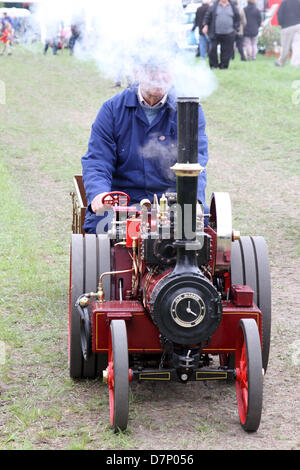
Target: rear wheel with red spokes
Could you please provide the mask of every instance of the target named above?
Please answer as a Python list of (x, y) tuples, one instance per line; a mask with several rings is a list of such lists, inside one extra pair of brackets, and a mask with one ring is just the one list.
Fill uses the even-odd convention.
[(107, 373), (107, 379), (109, 390), (109, 400), (111, 425), (115, 432), (123, 431), (127, 428), (129, 409), (129, 374), (128, 351), (127, 334), (126, 325), (124, 320), (112, 320), (110, 325), (109, 342), (109, 355)]
[(253, 432), (257, 430), (260, 424), (262, 409), (263, 385), (261, 344), (257, 325), (254, 319), (242, 319), (239, 324), (236, 347), (235, 361), (236, 379), (236, 390), (238, 407), (241, 424), (245, 431), (249, 432)]

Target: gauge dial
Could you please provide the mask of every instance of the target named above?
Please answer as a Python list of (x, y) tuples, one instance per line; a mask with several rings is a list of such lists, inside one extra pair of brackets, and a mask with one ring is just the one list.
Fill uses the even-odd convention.
[(198, 295), (192, 292), (186, 292), (177, 296), (173, 301), (171, 307), (171, 314), (174, 321), (179, 325), (186, 328), (190, 328), (194, 327), (199, 324), (203, 320), (205, 316), (206, 310), (205, 304), (202, 298)]

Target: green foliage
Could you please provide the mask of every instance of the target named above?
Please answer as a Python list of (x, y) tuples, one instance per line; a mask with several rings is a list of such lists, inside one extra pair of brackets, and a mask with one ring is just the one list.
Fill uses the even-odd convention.
[(268, 51), (273, 51), (275, 47), (280, 45), (280, 32), (281, 28), (278, 26), (268, 26), (263, 29), (261, 34), (258, 39), (258, 45), (259, 47), (263, 47)]

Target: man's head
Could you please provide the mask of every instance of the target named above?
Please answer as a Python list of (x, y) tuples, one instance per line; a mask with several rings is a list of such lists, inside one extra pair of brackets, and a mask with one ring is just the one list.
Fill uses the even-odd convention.
[(143, 96), (147, 102), (150, 100), (149, 104), (153, 105), (159, 102), (165, 95), (169, 90), (171, 86), (171, 75), (166, 64), (146, 64), (138, 68), (138, 82), (140, 86), (141, 90)]
[(152, 106), (159, 102), (168, 92), (170, 90), (172, 83), (172, 79), (170, 69), (170, 64), (167, 58), (157, 57), (154, 56), (147, 59), (139, 61), (135, 69), (135, 79), (139, 84), (143, 98)]
[(140, 41), (135, 57), (133, 58), (134, 66), (134, 78), (139, 83), (143, 96), (147, 100), (147, 96), (151, 96), (153, 103), (158, 102), (168, 93), (173, 83), (174, 66), (175, 60), (179, 51), (177, 42), (163, 31), (155, 37), (145, 38)]

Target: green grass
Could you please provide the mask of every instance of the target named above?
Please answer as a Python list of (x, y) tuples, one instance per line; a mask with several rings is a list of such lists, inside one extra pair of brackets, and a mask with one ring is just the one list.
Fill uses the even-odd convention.
[[(115, 448), (127, 449), (136, 447), (136, 426), (148, 420), (134, 411), (143, 400), (131, 400), (132, 418), (128, 432), (115, 436), (109, 428), (107, 388), (96, 382), (73, 382), (69, 379), (67, 366), (69, 245), (71, 234), (71, 199), (68, 193), (73, 189), (72, 176), (81, 171), (80, 158), (85, 153), (91, 125), (102, 102), (114, 93), (111, 82), (102, 78), (95, 66), (68, 56), (42, 56), (40, 46), (36, 44), (33, 49), (17, 48), (13, 57), (1, 58), (0, 80), (6, 83), (6, 105), (0, 105), (0, 182), (1, 204), (0, 266), (1, 278), (0, 305), (0, 341), (4, 341), (6, 348), (6, 362), (0, 369), (1, 420), (0, 449), (56, 448), (75, 449)], [(232, 179), (230, 168), (242, 165), (247, 172), (247, 165), (271, 175), (277, 182), (284, 176), (287, 185), (295, 183), (295, 176), (299, 171), (299, 106), (292, 103), (292, 82), (299, 79), (299, 71), (289, 66), (282, 69), (275, 68), (272, 61), (260, 56), (256, 63), (241, 63), (237, 57), (228, 71), (217, 71), (219, 86), (214, 94), (202, 103), (207, 121), (211, 158), (208, 191), (234, 189), (242, 176), (237, 172), (237, 182)], [(243, 200), (238, 191), (233, 191), (233, 198), (236, 205), (235, 222), (246, 231), (254, 231), (249, 213), (260, 220), (266, 220), (264, 203)], [(287, 256), (293, 257), (296, 253), (291, 241), (297, 236), (297, 224), (292, 215), (286, 223), (286, 215), (275, 211), (276, 219), (267, 218), (263, 232), (269, 233), (276, 229), (281, 237), (289, 241)], [(201, 436), (210, 437), (211, 425), (198, 422), (196, 427)], [(290, 196), (282, 188), (277, 197), (288, 204)], [(214, 154), (222, 154), (224, 149), (224, 160), (220, 155), (216, 166)], [(277, 246), (271, 235), (271, 247)], [(229, 170), (227, 174), (222, 171), (222, 165)], [(169, 423), (162, 423), (165, 430)]]
[(287, 66), (283, 69), (274, 66), (274, 60), (258, 56), (257, 61), (253, 62), (240, 63), (238, 58), (231, 62), (230, 70), (217, 71), (219, 86), (215, 94), (208, 99), (208, 103), (206, 116), (208, 120), (212, 119), (215, 123), (214, 131), (226, 141), (238, 140), (242, 146), (246, 146), (252, 158), (271, 162), (282, 173), (292, 174), (299, 173), (300, 164), (299, 121), (300, 104), (295, 104), (295, 89), (293, 85), (300, 77), (299, 69)]

